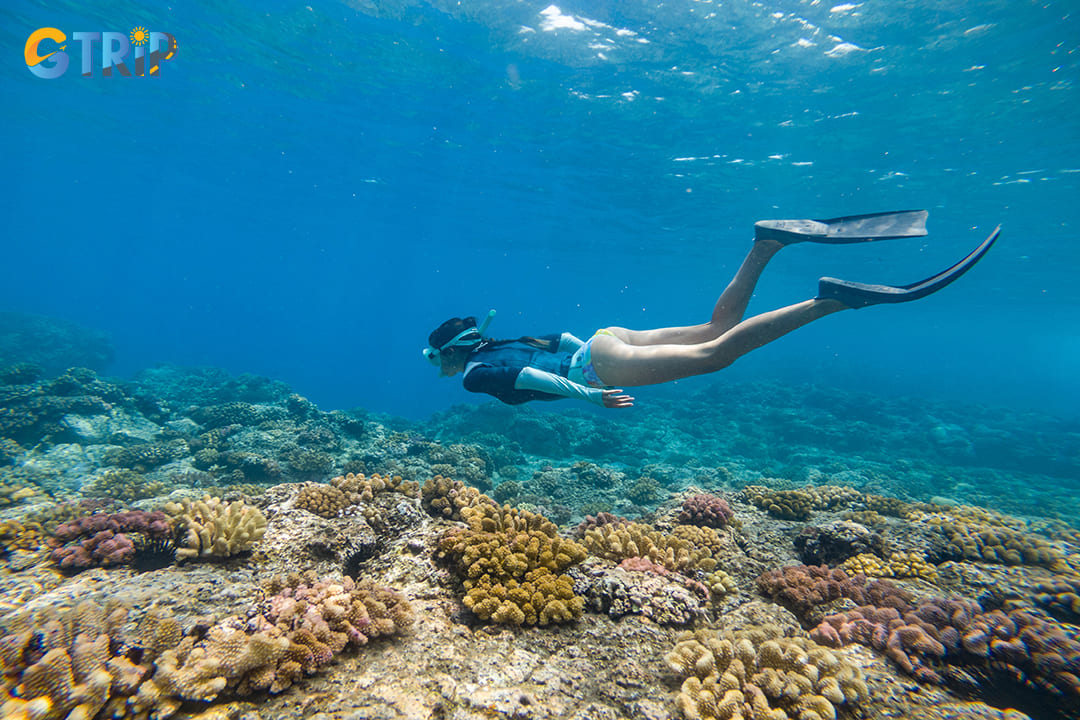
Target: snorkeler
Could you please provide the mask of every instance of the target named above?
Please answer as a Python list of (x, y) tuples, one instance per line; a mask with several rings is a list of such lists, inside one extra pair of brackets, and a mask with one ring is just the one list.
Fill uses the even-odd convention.
[(487, 393), (507, 404), (575, 397), (607, 408), (631, 408), (634, 399), (620, 388), (658, 384), (724, 369), (740, 357), (812, 321), (839, 311), (920, 299), (947, 286), (976, 264), (996, 241), (1000, 227), (964, 259), (928, 279), (905, 286), (882, 286), (821, 277), (816, 298), (742, 320), (758, 278), (771, 258), (786, 245), (806, 241), (825, 243), (853, 243), (884, 239), (925, 236), (926, 211), (904, 211), (820, 220), (785, 220), (756, 222), (754, 244), (733, 279), (718, 299), (707, 324), (639, 331), (616, 327), (601, 328), (585, 343), (570, 333), (496, 341), (483, 337), (495, 313), (492, 309), (479, 327), (475, 317), (449, 319), (432, 332), (423, 355), (447, 377), (464, 372), (463, 385), (470, 392)]

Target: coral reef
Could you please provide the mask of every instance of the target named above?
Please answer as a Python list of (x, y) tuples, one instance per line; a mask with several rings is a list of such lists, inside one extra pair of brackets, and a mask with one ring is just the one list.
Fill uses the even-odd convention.
[(100, 497), (129, 502), (159, 496), (168, 492), (168, 486), (161, 481), (147, 479), (144, 475), (129, 469), (107, 469), (92, 480), (83, 487), (83, 494), (89, 497)]
[[(351, 504), (372, 501), (376, 494), (384, 492), (396, 492), (411, 498), (420, 497), (420, 487), (417, 482), (404, 480), (398, 475), (386, 477), (377, 473), (367, 476), (363, 473), (355, 474), (349, 474), (333, 477), (330, 481), (331, 485), (342, 492)], [(438, 483), (437, 477), (433, 482)]]
[(444, 477), (439, 474), (425, 481), (421, 489), (421, 502), (424, 509), (433, 516), (454, 520), (462, 520), (462, 509), (473, 507), (482, 502), (490, 502), (490, 499), (483, 495), (476, 489), (465, 486), (462, 482)]
[[(929, 718), (960, 696), (1051, 708), (1041, 718), (1078, 720), (1076, 624), (1080, 611), (1080, 518), (1066, 484), (1080, 468), (1068, 450), (1075, 426), (1006, 415), (1017, 427), (982, 428), (982, 411), (960, 414), (938, 405), (928, 423), (925, 408), (878, 402), (870, 410), (856, 397), (809, 388), (805, 399), (780, 386), (733, 390), (722, 399), (689, 397), (677, 408), (661, 397), (647, 423), (634, 416), (461, 407), (428, 424), (357, 411), (326, 413), (279, 383), (209, 371), (160, 368), (133, 384), (116, 385), (78, 368), (49, 381), (29, 365), (0, 371), (0, 614), (15, 612), (3, 643), (6, 713), (17, 716), (151, 718), (206, 710), (206, 717), (241, 717), (236, 699), (257, 692), (268, 720), (304, 714), (351, 717), (362, 704), (392, 707), (398, 716), (559, 714), (576, 702), (584, 715), (668, 716), (670, 676), (663, 664), (641, 662), (669, 651), (675, 626), (709, 627), (698, 643), (747, 640), (745, 680), (731, 667), (699, 678), (693, 652), (678, 663), (687, 677), (682, 712), (700, 717), (815, 717), (876, 715)], [(871, 650), (848, 648), (878, 689), (895, 684), (865, 711), (770, 664), (777, 657), (811, 656), (803, 627), (823, 644), (865, 643)], [(361, 659), (333, 661), (339, 653), (408, 623), (404, 600), (365, 581), (337, 580), (336, 572), (406, 586), (425, 618), (418, 631)], [(142, 573), (115, 570), (179, 539), (181, 559), (226, 557), (249, 548), (256, 552), (227, 563), (174, 565)], [(130, 623), (76, 619), (80, 612), (107, 618), (112, 610), (68, 610), (73, 598), (104, 598), (111, 593), (150, 609)], [(160, 532), (121, 519), (127, 502), (149, 511), (164, 496), (174, 502)], [(307, 674), (337, 672), (324, 687), (349, 690), (273, 696)], [(15, 631), (22, 603), (58, 608), (26, 636)], [(334, 574), (277, 581), (244, 613), (261, 577), (311, 568)], [(572, 627), (507, 631), (465, 627), (478, 622), (542, 626), (571, 621)], [(584, 518), (570, 541), (554, 526)], [(968, 502), (1044, 517), (1026, 520)], [(494, 495), (517, 508), (499, 507), (483, 494), (495, 481)], [(753, 601), (753, 582), (777, 602)], [(1060, 474), (1033, 482), (1033, 466)], [(721, 419), (717, 406), (741, 413)]]
[(159, 563), (163, 556), (166, 564), (171, 560), (173, 527), (166, 513), (141, 511), (137, 510), (114, 514), (94, 514), (80, 517), (59, 525), (47, 542), (53, 550), (50, 556), (62, 569), (76, 571), (95, 566), (105, 567), (134, 564), (141, 552), (146, 559), (158, 556)]
[(27, 484), (16, 477), (9, 470), (5, 470), (4, 475), (0, 476), (0, 507), (8, 505), (14, 505), (33, 497), (40, 492), (39, 488), (35, 487), (31, 484)]
[(141, 678), (130, 661), (113, 653), (112, 640), (119, 638), (118, 631), (126, 619), (126, 610), (115, 605), (104, 607), (85, 601), (66, 611), (50, 607), (32, 615), (27, 613), (5, 618), (0, 650), (1, 686), (4, 700), (0, 712), (4, 718), (34, 718), (42, 720), (54, 720), (96, 717), (105, 707), (113, 691), (130, 692)]
[(666, 534), (640, 523), (607, 523), (585, 531), (584, 544), (592, 554), (618, 562), (628, 558), (641, 557), (674, 571), (700, 570), (710, 572), (717, 569), (725, 544), (716, 531), (711, 527), (677, 526), (671, 533)]
[(975, 515), (984, 521), (967, 522), (957, 518), (973, 517), (971, 513), (922, 512), (916, 511), (908, 514), (910, 521), (925, 524), (938, 529), (946, 538), (948, 559), (964, 559), (1009, 565), (1027, 564), (1044, 566), (1055, 572), (1068, 572), (1070, 568), (1062, 551), (1040, 536), (1022, 530), (1012, 529), (1003, 525), (1001, 516)]
[(348, 496), (335, 486), (315, 483), (305, 483), (298, 493), (295, 499), (295, 506), (324, 518), (330, 518), (337, 517), (343, 511), (352, 504)]
[(603, 525), (614, 524), (629, 524), (631, 521), (627, 519), (602, 510), (595, 515), (586, 515), (583, 521), (576, 526), (572, 532), (573, 536), (577, 538), (583, 538), (588, 531), (599, 527)]
[(774, 490), (761, 486), (746, 486), (740, 496), (757, 507), (767, 511), (771, 515), (780, 519), (795, 520), (805, 520), (810, 518), (813, 507), (813, 499), (808, 492), (801, 490)]
[(301, 676), (313, 674), (329, 663), (333, 656), (349, 648), (359, 647), (378, 637), (393, 635), (406, 628), (414, 621), (413, 612), (407, 600), (400, 594), (388, 588), (377, 587), (369, 580), (354, 581), (348, 577), (339, 582), (319, 580), (308, 574), (304, 576), (275, 577), (265, 584), (269, 597), (250, 611), (247, 627), (288, 639), (288, 644), (275, 669), (275, 677), (268, 689), (272, 692), (280, 692)]
[(457, 566), (465, 589), (464, 604), (482, 619), (504, 624), (546, 625), (576, 619), (584, 609), (585, 600), (574, 592), (572, 580), (563, 573), (567, 568), (585, 559), (586, 550), (575, 541), (559, 537), (556, 526), (541, 515), (506, 507), (498, 507), (489, 501), (460, 509), (468, 529), (452, 528), (439, 541), (439, 556)]
[(757, 588), (761, 593), (778, 601), (798, 616), (803, 617), (816, 606), (842, 599), (852, 600), (857, 604), (874, 604), (886, 607), (906, 607), (911, 597), (909, 593), (885, 580), (867, 581), (864, 575), (850, 576), (840, 568), (832, 569), (826, 566), (797, 566), (787, 566), (764, 573), (757, 580)]
[(8, 385), (37, 380), (29, 370), (29, 366), (36, 366), (40, 373), (52, 375), (73, 367), (84, 367), (99, 371), (104, 370), (115, 356), (110, 340), (105, 333), (85, 328), (69, 321), (54, 317), (18, 312), (0, 312), (0, 367), (27, 369), (13, 373)]
[(174, 518), (178, 531), (176, 560), (226, 558), (248, 550), (261, 539), (266, 529), (267, 520), (259, 509), (239, 501), (226, 503), (218, 498), (204, 496), (201, 500), (166, 503), (163, 509)]
[(254, 425), (271, 416), (276, 416), (268, 408), (255, 406), (248, 402), (234, 401), (215, 405), (199, 406), (192, 410), (189, 417), (209, 431), (231, 425), (246, 426)]
[(808, 520), (814, 510), (828, 510), (864, 504), (866, 496), (861, 492), (850, 487), (830, 485), (810, 486), (797, 489), (780, 490), (758, 485), (750, 485), (741, 490), (740, 497), (777, 518), (791, 520)]
[(869, 530), (865, 525), (845, 520), (803, 527), (794, 540), (794, 546), (800, 560), (806, 565), (835, 565), (858, 554), (882, 554), (885, 544), (881, 534)]
[(148, 470), (170, 462), (176, 458), (187, 454), (188, 450), (187, 445), (182, 441), (164, 443), (160, 442), (148, 443), (142, 443), (112, 451), (106, 454), (105, 461), (119, 467), (144, 472)]
[(613, 568), (590, 561), (590, 564), (574, 569), (576, 587), (583, 586), (587, 609), (615, 618), (627, 615), (640, 615), (662, 625), (682, 626), (706, 618), (710, 593), (707, 586), (642, 558), (630, 558)]
[(1036, 587), (1033, 601), (1041, 607), (1063, 620), (1075, 624), (1080, 620), (1080, 575), (1076, 574), (1057, 577), (1039, 582)]
[(679, 523), (705, 526), (715, 528), (724, 528), (733, 520), (734, 513), (727, 501), (715, 495), (707, 494), (699, 494), (688, 497), (682, 504), (677, 519)]
[(927, 562), (925, 556), (917, 552), (895, 552), (890, 555), (888, 559), (884, 560), (873, 554), (863, 553), (850, 558), (842, 563), (841, 567), (850, 574), (863, 574), (869, 577), (888, 578), (918, 578), (932, 582), (936, 578), (937, 572), (935, 566)]
[(170, 718), (185, 701), (211, 702), (226, 694), (245, 695), (261, 691), (280, 692), (302, 677), (319, 671), (344, 649), (365, 645), (370, 639), (395, 634), (412, 623), (413, 613), (406, 599), (395, 591), (348, 578), (338, 582), (295, 577), (267, 583), (273, 594), (250, 610), (246, 619), (230, 618), (185, 635), (176, 621), (151, 612), (146, 614), (130, 636), (124, 633), (128, 609), (113, 602), (103, 607), (87, 600), (68, 610), (52, 608), (5, 618), (0, 650), (4, 702), (0, 710), (4, 717), (49, 720), (103, 717), (128, 718)]
[(44, 441), (62, 437), (70, 433), (69, 416), (107, 415), (117, 407), (130, 407), (134, 402), (119, 386), (99, 380), (93, 372), (84, 368), (73, 368), (51, 381), (38, 381), (30, 385), (0, 386), (0, 435), (24, 447), (31, 447)]
[(24, 523), (17, 520), (2, 520), (0, 524), (0, 557), (5, 557), (13, 551), (18, 550), (34, 550), (41, 546), (45, 539), (43, 529), (40, 524), (30, 521)]
[(666, 657), (667, 664), (684, 679), (677, 702), (680, 713), (689, 720), (727, 720), (768, 718), (772, 720), (821, 720), (838, 717), (838, 708), (854, 706), (868, 697), (868, 690), (860, 670), (839, 655), (804, 638), (775, 637), (756, 644), (746, 635), (701, 630), (681, 634), (675, 647)]

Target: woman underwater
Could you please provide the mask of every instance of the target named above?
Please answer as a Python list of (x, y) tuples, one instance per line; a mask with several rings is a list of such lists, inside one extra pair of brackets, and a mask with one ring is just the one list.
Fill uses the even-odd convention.
[(537, 337), (527, 336), (512, 340), (493, 340), (483, 337), (494, 311), (478, 327), (476, 317), (452, 318), (433, 331), (423, 355), (447, 377), (462, 373), (465, 390), (489, 394), (507, 404), (518, 404), (530, 401), (578, 398), (608, 408), (631, 408), (634, 399), (621, 388), (656, 384), (719, 371), (745, 354), (819, 318), (842, 310), (920, 299), (950, 284), (980, 260), (998, 238), (1000, 227), (964, 259), (948, 269), (921, 282), (903, 286), (881, 286), (821, 277), (818, 295), (814, 299), (742, 319), (758, 279), (771, 258), (785, 246), (796, 242), (847, 243), (925, 235), (926, 211), (903, 211), (821, 220), (785, 220), (756, 222), (754, 244), (733, 279), (717, 300), (708, 323), (640, 331), (616, 327), (600, 329), (585, 343), (569, 333)]

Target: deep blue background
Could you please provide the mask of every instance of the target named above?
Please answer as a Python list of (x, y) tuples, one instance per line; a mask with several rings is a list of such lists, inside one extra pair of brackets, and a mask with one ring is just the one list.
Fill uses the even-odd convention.
[[(920, 279), (954, 262), (1002, 222), (1003, 239), (974, 273), (931, 300), (834, 316), (741, 360), (725, 378), (774, 378), (1077, 414), (1080, 133), (1080, 16), (1068, 2), (830, 3), (794, 2), (573, 2), (550, 11), (546, 2), (229, 3), (226, 10), (132, 2), (15, 2), (1, 8), (4, 158), (0, 308), (61, 316), (110, 333), (118, 349), (115, 374), (127, 375), (156, 362), (215, 365), (282, 379), (325, 408), (357, 406), (416, 417), (467, 398), (456, 381), (440, 380), (419, 355), (430, 329), (450, 315), (500, 311), (491, 332), (502, 337), (569, 329), (584, 337), (601, 325), (645, 327), (702, 321), (749, 245), (754, 220), (772, 217), (821, 217), (919, 206), (931, 209), (930, 238), (853, 247), (798, 246), (782, 252), (760, 286), (752, 313), (812, 296), (820, 275), (896, 284)], [(24, 66), (22, 45), (35, 28), (126, 32), (138, 25), (176, 35), (180, 51), (157, 78), (81, 78), (76, 63), (57, 80), (38, 79)]]

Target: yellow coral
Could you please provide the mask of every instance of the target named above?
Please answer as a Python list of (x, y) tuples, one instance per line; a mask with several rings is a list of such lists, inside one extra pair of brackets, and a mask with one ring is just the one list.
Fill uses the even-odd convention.
[[(1065, 553), (1047, 540), (1027, 530), (1027, 525), (1024, 521), (994, 512), (968, 506), (962, 506), (945, 512), (944, 508), (934, 512), (911, 511), (907, 519), (937, 528), (948, 540), (948, 549), (954, 556), (977, 561), (1009, 565), (1040, 565), (1058, 573), (1069, 572), (1070, 568)], [(979, 518), (973, 522), (965, 522), (965, 518)]]
[(218, 498), (206, 496), (199, 501), (185, 500), (181, 503), (171, 502), (164, 505), (164, 510), (179, 521), (183, 538), (177, 545), (176, 559), (217, 558), (228, 557), (250, 549), (253, 544), (262, 539), (266, 529), (267, 520), (258, 508), (239, 501), (226, 503)]
[(586, 531), (583, 541), (586, 547), (591, 553), (617, 562), (631, 557), (643, 557), (674, 571), (697, 570), (712, 572), (718, 568), (718, 558), (723, 546), (718, 532), (714, 528), (683, 525), (677, 526), (671, 534), (664, 534), (647, 525), (636, 523), (605, 524)]
[(307, 511), (324, 518), (335, 518), (352, 503), (349, 497), (337, 487), (330, 485), (325, 485), (317, 483), (305, 483), (298, 493), (294, 502), (296, 507)]
[(841, 657), (807, 639), (780, 637), (776, 627), (776, 636), (754, 645), (749, 638), (739, 633), (716, 634), (707, 630), (681, 634), (675, 647), (665, 658), (670, 668), (685, 677), (677, 704), (683, 717), (701, 720), (725, 720), (729, 718), (787, 720), (794, 717), (802, 720), (836, 718), (836, 707), (866, 699), (867, 688), (858, 668), (849, 664)]
[(440, 475), (436, 475), (425, 482), (421, 489), (421, 504), (431, 515), (456, 520), (461, 519), (461, 509), (483, 503), (493, 504), (495, 502), (474, 488), (468, 487), (458, 481)]
[(872, 554), (864, 553), (850, 558), (842, 563), (843, 569), (850, 574), (862, 573), (869, 577), (888, 578), (919, 578), (931, 581), (936, 580), (937, 572), (935, 566), (927, 562), (924, 555), (915, 551), (906, 553), (896, 552), (891, 554), (889, 560), (884, 560)]
[(420, 487), (417, 482), (403, 480), (400, 475), (386, 477), (374, 472), (370, 477), (361, 472), (357, 474), (350, 473), (332, 478), (329, 483), (347, 497), (350, 504), (362, 502), (370, 502), (376, 494), (384, 492), (396, 492), (411, 497), (418, 497), (420, 493)]
[(5, 619), (8, 633), (3, 639), (0, 666), (4, 678), (18, 677), (18, 685), (12, 689), (5, 681), (3, 689), (10, 692), (0, 708), (0, 714), (5, 718), (27, 717), (37, 720), (58, 720), (62, 718), (93, 718), (106, 704), (115, 681), (109, 667), (111, 640), (126, 618), (126, 611), (114, 604), (104, 608), (85, 600), (72, 609), (47, 608), (33, 615), (25, 614)]
[(485, 502), (472, 507), (463, 507), (460, 511), (469, 528), (449, 530), (440, 540), (439, 557), (455, 561), (463, 578), (466, 591), (464, 602), (478, 617), (506, 624), (544, 624), (570, 621), (579, 617), (584, 607), (584, 600), (573, 592), (573, 581), (560, 573), (568, 567), (582, 561), (586, 555), (585, 548), (573, 541), (559, 536), (555, 525), (541, 515)]

